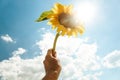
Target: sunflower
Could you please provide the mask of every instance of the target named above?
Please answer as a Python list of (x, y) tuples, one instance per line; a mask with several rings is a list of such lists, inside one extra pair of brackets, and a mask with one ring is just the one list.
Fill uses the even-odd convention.
[(59, 3), (56, 3), (52, 9), (52, 10), (47, 11), (43, 12), (40, 16), (36, 21), (39, 22), (46, 20), (49, 20), (48, 24), (49, 22), (50, 26), (51, 24), (53, 29), (57, 29), (57, 33), (54, 40), (53, 46), (53, 50), (55, 50), (56, 46), (56, 44), (57, 40), (60, 35), (65, 36), (63, 35), (73, 36), (71, 35), (77, 36), (78, 33), (82, 34), (84, 33), (84, 29), (83, 25), (80, 21), (79, 19), (78, 21), (74, 14), (74, 11), (72, 11), (72, 5), (68, 5), (67, 7), (67, 5), (63, 5)]
[(47, 17), (49, 20), (48, 24), (52, 25), (52, 28), (55, 29), (57, 28), (57, 32), (61, 34), (62, 35), (66, 35), (71, 36), (72, 35), (77, 36), (77, 33), (83, 34), (84, 30), (83, 24), (82, 24), (77, 20), (75, 19), (73, 14), (72, 11), (72, 5), (68, 5), (68, 6), (60, 4), (61, 3), (56, 3), (52, 9), (52, 11), (53, 13), (47, 16), (49, 17)]

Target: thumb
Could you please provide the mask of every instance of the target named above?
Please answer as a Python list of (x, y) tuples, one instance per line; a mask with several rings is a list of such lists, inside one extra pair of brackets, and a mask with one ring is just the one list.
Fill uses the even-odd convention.
[(52, 50), (52, 56), (56, 58), (57, 56), (56, 51)]

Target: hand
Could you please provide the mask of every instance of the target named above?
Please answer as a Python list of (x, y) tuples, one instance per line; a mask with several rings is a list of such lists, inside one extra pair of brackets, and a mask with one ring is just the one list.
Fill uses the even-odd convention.
[(60, 63), (58, 59), (57, 60), (56, 52), (51, 49), (49, 49), (46, 56), (44, 61), (43, 61), (46, 74), (45, 77), (41, 80), (57, 80), (59, 76), (61, 69)]

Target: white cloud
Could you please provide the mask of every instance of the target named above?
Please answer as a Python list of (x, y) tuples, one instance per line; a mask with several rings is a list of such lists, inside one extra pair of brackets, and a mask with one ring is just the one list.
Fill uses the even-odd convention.
[[(96, 43), (88, 44), (87, 43), (89, 39), (90, 38), (85, 38), (85, 39), (70, 37), (71, 38), (65, 37), (59, 37), (57, 44), (57, 48), (56, 49), (58, 56), (59, 57), (62, 64), (63, 69), (62, 67), (63, 72), (61, 74), (61, 79), (64, 80), (86, 80), (83, 78), (88, 77), (84, 75), (84, 71), (88, 71), (89, 70), (94, 71), (100, 69), (101, 64), (100, 66), (99, 58), (96, 54), (97, 50), (97, 45)], [(52, 46), (54, 39), (54, 35), (50, 33), (46, 33), (43, 37), (43, 40), (40, 41), (36, 43), (43, 52), (41, 52), (45, 55), (44, 53), (46, 53), (47, 49), (52, 48)], [(85, 79), (88, 80), (90, 79)], [(92, 74), (91, 75), (92, 77)]]
[[(57, 43), (57, 47), (56, 47), (58, 52), (60, 53), (58, 54), (66, 53), (63, 55), (72, 55), (73, 53), (74, 52), (79, 48), (81, 44), (88, 41), (90, 39), (86, 38), (84, 39), (69, 37), (71, 38), (65, 37), (61, 37), (61, 35), (58, 39)], [(41, 50), (45, 52), (41, 52), (44, 53), (48, 50), (46, 49), (52, 48), (55, 35), (53, 35), (53, 34), (49, 32), (44, 35), (43, 36), (43, 40), (42, 40), (39, 41), (35, 44), (38, 45)]]
[[(62, 65), (62, 71), (59, 80), (99, 80), (99, 76), (102, 74), (101, 71), (95, 71), (100, 69), (99, 58), (96, 54), (97, 50), (97, 44), (95, 43), (87, 44), (88, 38), (83, 39), (77, 38), (70, 37), (72, 38), (65, 37), (61, 37), (58, 39), (57, 48), (57, 53)], [(50, 33), (45, 33), (47, 34), (43, 35), (43, 39), (36, 43), (42, 51), (42, 55), (40, 56), (38, 56), (32, 59), (27, 59), (25, 60), (20, 58), (20, 54), (21, 55), (27, 50), (21, 49), (23, 48), (19, 49), (18, 47), (18, 50), (13, 52), (13, 55), (13, 57), (9, 58), (9, 60), (5, 60), (1, 62), (0, 63), (0, 75), (4, 77), (5, 79), (5, 80), (9, 79), (10, 80), (40, 80), (44, 75), (44, 68), (42, 62), (48, 49), (52, 47), (53, 42), (54, 38), (54, 35)], [(93, 71), (92, 73), (88, 73), (89, 71)], [(18, 55), (16, 56), (15, 57), (14, 55)], [(87, 75), (86, 73), (87, 71)]]
[(25, 53), (26, 51), (26, 50), (22, 48), (17, 48), (19, 49), (14, 51), (11, 53), (15, 56), (21, 55)]
[(41, 80), (41, 78), (42, 78), (44, 74), (42, 62), (42, 57), (40, 57), (40, 56), (33, 59), (29, 59), (25, 60), (22, 59), (18, 56), (14, 56), (8, 60), (5, 60), (1, 62), (0, 63), (1, 67), (0, 65), (0, 77), (1, 75), (4, 79), (5, 80)]
[(4, 80), (41, 80), (41, 79), (44, 75), (44, 70), (42, 62), (44, 58), (43, 56), (38, 56), (32, 59), (23, 59), (19, 56), (25, 53), (26, 51), (26, 50), (22, 48), (19, 48), (11, 53), (14, 55), (10, 58), (8, 59), (10, 60), (4, 60), (1, 62), (0, 63), (1, 67), (0, 65), (0, 75), (3, 79)]
[(5, 41), (6, 42), (14, 42), (14, 40), (7, 34), (2, 36), (1, 35), (1, 39)]
[(110, 68), (120, 67), (120, 50), (116, 50), (110, 53), (104, 57), (103, 63), (105, 67)]

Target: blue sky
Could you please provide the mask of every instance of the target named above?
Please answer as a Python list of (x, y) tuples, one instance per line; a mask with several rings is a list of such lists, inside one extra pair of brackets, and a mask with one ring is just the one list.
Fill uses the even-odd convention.
[[(80, 46), (76, 44), (69, 43), (66, 43), (67, 48), (62, 45), (58, 44), (57, 52), (60, 53), (60, 60), (65, 57), (66, 61), (67, 62), (61, 61), (62, 65), (64, 66), (63, 70), (68, 68), (73, 69), (75, 76), (76, 77), (70, 77), (73, 73), (68, 71), (69, 76), (67, 73), (61, 73), (60, 80), (107, 80), (105, 79), (112, 80), (119, 80), (120, 78), (119, 73), (120, 75), (120, 36), (119, 38), (120, 31), (119, 33), (120, 27), (120, 4), (119, 6), (120, 1), (118, 0), (113, 0), (109, 1), (107, 0), (103, 0), (99, 1), (95, 0), (89, 1), (91, 0), (75, 0), (77, 1), (69, 0), (50, 0), (52, 1), (44, 0), (45, 1), (37, 0), (6, 0), (0, 0), (0, 65), (2, 65), (0, 68), (0, 76), (5, 79), (5, 80), (9, 78), (9, 80), (21, 80), (20, 78), (17, 78), (13, 72), (13, 75), (8, 75), (13, 71), (9, 70), (11, 71), (6, 75), (4, 74), (6, 70), (7, 69), (3, 68), (6, 64), (6, 66), (9, 65), (9, 66), (15, 64), (14, 60), (18, 61), (22, 60), (20, 65), (22, 68), (27, 66), (22, 64), (24, 63), (32, 61), (34, 65), (39, 65), (38, 66), (38, 70), (40, 70), (40, 71), (38, 76), (42, 77), (44, 72), (43, 68), (42, 63), (38, 64), (36, 61), (37, 59), (42, 60), (40, 61), (41, 63), (44, 56), (47, 49), (50, 48), (51, 44), (53, 40), (51, 37), (54, 37), (55, 33), (55, 31), (51, 30), (50, 26), (46, 24), (48, 22), (47, 21), (40, 23), (36, 23), (35, 21), (43, 11), (48, 10), (52, 8), (54, 3), (59, 2), (63, 4), (71, 4), (75, 5), (81, 3), (85, 1), (88, 2), (93, 3), (98, 6), (96, 6), (98, 11), (92, 24), (85, 24), (86, 31), (85, 32), (81, 37), (80, 35), (77, 39), (75, 38), (69, 38), (65, 37), (60, 39), (59, 42), (63, 43), (67, 42), (68, 39), (71, 39), (71, 42), (74, 42), (74, 40), (80, 44), (82, 44)], [(96, 61), (94, 65), (100, 65), (94, 71), (91, 67), (91, 69), (85, 69), (83, 68), (88, 68), (89, 64), (93, 63), (88, 62), (87, 66), (85, 66), (81, 67), (80, 64), (74, 64), (78, 62), (69, 61), (72, 60), (78, 61), (81, 57), (73, 58), (73, 55), (77, 57), (80, 53), (78, 54), (73, 50), (72, 49), (80, 48), (79, 52), (84, 52), (84, 47), (86, 47), (86, 52), (87, 50), (89, 54), (89, 49), (91, 49), (90, 51), (91, 55), (85, 53), (88, 57), (85, 58), (90, 58), (90, 55), (94, 59), (89, 59), (92, 61)], [(71, 66), (72, 64), (76, 66), (76, 65), (80, 66), (80, 73), (77, 73), (74, 66)], [(63, 55), (62, 52), (65, 53), (69, 52), (69, 48), (70, 50), (70, 54), (66, 55)], [(5, 63), (6, 59), (9, 62), (14, 62), (11, 64)], [(79, 63), (83, 64), (82, 60), (81, 58)], [(39, 79), (34, 76), (33, 75), (34, 79), (38, 80)], [(28, 64), (27, 65), (33, 68), (35, 67)], [(30, 79), (28, 78), (24, 76), (26, 80)], [(80, 75), (81, 79), (76, 76)], [(95, 75), (90, 75), (93, 73)], [(14, 76), (12, 78), (9, 76)], [(75, 54), (71, 53), (75, 52)], [(70, 66), (72, 67), (67, 67)]]

